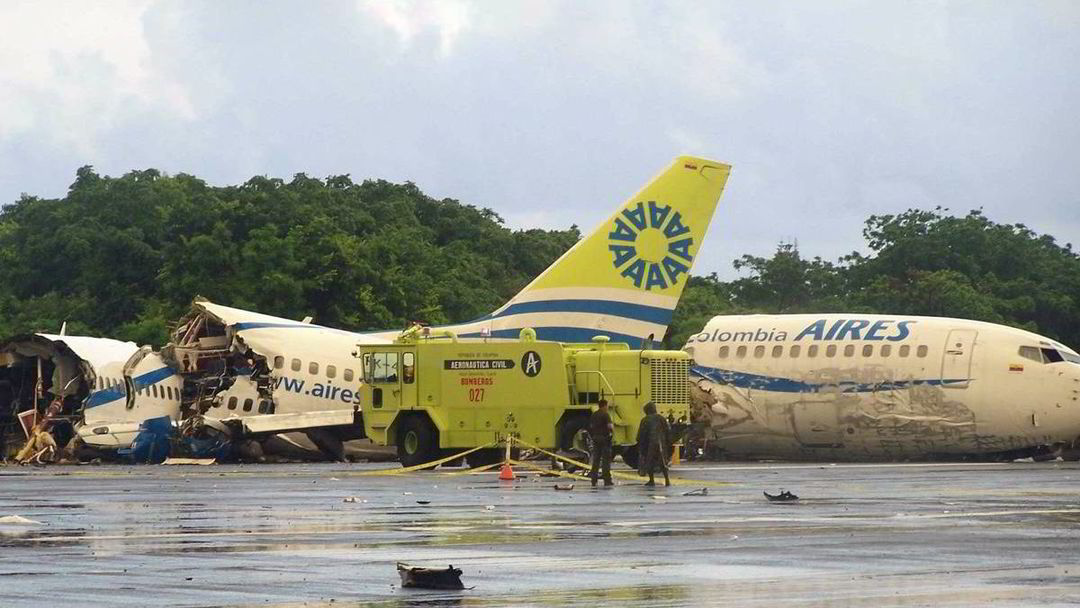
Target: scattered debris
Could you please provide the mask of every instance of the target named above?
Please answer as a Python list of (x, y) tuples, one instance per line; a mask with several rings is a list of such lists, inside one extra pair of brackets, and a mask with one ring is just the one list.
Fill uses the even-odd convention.
[(198, 465), (202, 466), (215, 464), (217, 462), (215, 458), (192, 458), (170, 457), (165, 459), (166, 460), (160, 464), (167, 465)]
[(18, 525), (22, 526), (43, 525), (43, 523), (18, 515), (9, 515), (5, 516), (0, 516), (0, 525)]
[(493, 505), (487, 505), (484, 507), (486, 511), (491, 511), (495, 510), (495, 506)]
[(417, 500), (416, 503), (422, 505), (426, 505), (430, 504), (431, 501), (429, 500)]
[(791, 502), (799, 500), (799, 497), (788, 491), (781, 489), (781, 492), (777, 495), (772, 495), (766, 492), (763, 492), (764, 496), (771, 502)]
[(558, 491), (570, 491), (574, 489), (575, 484), (570, 483), (568, 484), (555, 484), (554, 489)]
[(708, 487), (703, 487), (698, 489), (693, 490), (682, 493), (682, 496), (708, 496)]
[(413, 567), (398, 561), (397, 569), (401, 579), (402, 588), (418, 588), (448, 590), (460, 590), (465, 588), (460, 578), (462, 571), (451, 566), (445, 569), (438, 569)]
[(346, 503), (354, 503), (358, 502), (358, 501), (357, 497), (353, 496), (349, 496), (349, 497), (344, 498), (343, 502)]
[(170, 440), (174, 433), (171, 416), (162, 416), (145, 420), (139, 425), (137, 434), (128, 448), (121, 448), (116, 452), (122, 457), (128, 458), (131, 462), (138, 463), (159, 464), (165, 461), (170, 452)]

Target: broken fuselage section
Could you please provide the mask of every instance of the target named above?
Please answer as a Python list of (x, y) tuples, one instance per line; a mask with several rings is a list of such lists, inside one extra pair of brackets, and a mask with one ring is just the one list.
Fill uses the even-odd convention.
[(227, 307), (196, 298), (189, 313), (181, 318), (162, 354), (163, 359), (183, 377), (181, 419), (213, 418), (222, 421), (233, 432), (233, 439), (242, 442), (241, 451), (257, 457), (262, 449), (261, 442), (277, 434), (293, 434), (292, 446), (311, 444), (321, 452), (320, 457), (343, 461), (347, 456), (344, 442), (364, 436), (359, 419), (359, 389), (361, 376), (350, 354), (358, 334)]
[(0, 343), (0, 454), (6, 455), (14, 447), (31, 438), (31, 427), (37, 427), (47, 416), (48, 422), (40, 425), (39, 431), (46, 430), (58, 446), (67, 446), (76, 434), (82, 435), (84, 413), (91, 408), (98, 408), (94, 412), (104, 414), (118, 407), (123, 408), (127, 394), (123, 372), (123, 365), (138, 348), (134, 343), (101, 338), (45, 334), (27, 334), (12, 337)]

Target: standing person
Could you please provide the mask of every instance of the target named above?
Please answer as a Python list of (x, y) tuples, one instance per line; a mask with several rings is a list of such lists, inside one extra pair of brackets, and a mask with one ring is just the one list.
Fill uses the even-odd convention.
[(610, 469), (612, 454), (613, 424), (608, 409), (608, 402), (602, 398), (598, 403), (598, 409), (592, 413), (589, 423), (589, 432), (592, 443), (590, 479), (592, 486), (597, 486), (598, 476), (602, 475), (605, 487), (613, 485)]
[(640, 466), (639, 475), (648, 475), (649, 481), (644, 485), (649, 486), (655, 486), (654, 475), (657, 469), (663, 472), (666, 486), (671, 486), (666, 458), (669, 450), (670, 427), (664, 417), (658, 414), (655, 404), (650, 401), (644, 406), (645, 418), (641, 421), (637, 436), (637, 445)]

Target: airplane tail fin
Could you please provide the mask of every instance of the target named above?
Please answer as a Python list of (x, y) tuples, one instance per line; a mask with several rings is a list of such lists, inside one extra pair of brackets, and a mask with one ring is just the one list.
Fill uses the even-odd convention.
[(583, 238), (503, 306), (487, 316), (465, 324), (449, 327), (464, 337), (516, 338), (521, 328), (534, 328), (539, 339), (567, 342), (586, 342), (600, 334), (636, 347), (649, 335), (663, 337), (680, 297), (728, 177), (731, 166), (702, 158), (682, 156), (622, 205), (594, 231)]

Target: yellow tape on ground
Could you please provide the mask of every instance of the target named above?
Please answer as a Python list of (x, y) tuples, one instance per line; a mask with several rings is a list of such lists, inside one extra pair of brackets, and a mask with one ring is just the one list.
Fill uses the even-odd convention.
[[(589, 470), (591, 466), (570, 458), (554, 453), (529, 443), (519, 438), (511, 437), (512, 441), (561, 461), (567, 462), (585, 470)], [(696, 480), (673, 477), (669, 475), (672, 485), (691, 485), (717, 487), (735, 485), (731, 482), (725, 482), (701, 480)], [(611, 471), (612, 476), (616, 478), (638, 481), (643, 481), (643, 477), (636, 474), (627, 473), (619, 471)], [(574, 478), (590, 479), (587, 475)], [(548, 471), (554, 473), (558, 473), (555, 471)]]
[(460, 471), (452, 471), (440, 472), (441, 475), (451, 476), (470, 475), (482, 473), (502, 466), (503, 462), (502, 461), (478, 467), (465, 469)]
[(395, 475), (405, 473), (413, 472), (434, 467), (463, 457), (478, 450), (496, 446), (495, 442), (475, 447), (465, 451), (446, 457), (432, 461), (408, 467), (403, 467), (392, 469), (383, 469), (371, 471), (366, 471), (352, 472), (350, 476), (364, 476)]
[(552, 470), (531, 464), (526, 461), (520, 461), (512, 460), (509, 462), (513, 465), (546, 475), (550, 475), (577, 480), (589, 481), (591, 479), (586, 475), (579, 474), (556, 470)]

